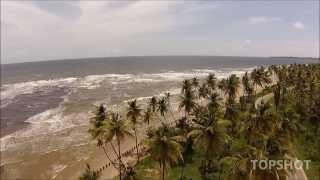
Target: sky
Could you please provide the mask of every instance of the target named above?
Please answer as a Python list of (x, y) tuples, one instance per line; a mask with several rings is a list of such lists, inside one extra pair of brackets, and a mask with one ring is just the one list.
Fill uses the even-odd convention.
[(8, 1), (1, 1), (1, 63), (15, 63), (19, 62), (94, 57), (135, 56), (170, 55), (206, 55), (229, 56), (282, 56), (319, 57), (319, 0), (313, 0), (251, 1), (168, 1), (161, 0), (145, 1), (86, 1), (82, 0), (64, 1)]

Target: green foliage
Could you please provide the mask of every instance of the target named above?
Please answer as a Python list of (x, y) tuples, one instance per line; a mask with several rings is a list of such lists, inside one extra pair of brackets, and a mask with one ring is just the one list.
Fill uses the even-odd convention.
[(100, 176), (100, 174), (99, 173), (92, 170), (91, 169), (90, 165), (88, 164), (86, 164), (86, 169), (84, 173), (79, 177), (79, 180), (98, 180)]
[[(311, 169), (304, 169), (310, 180), (320, 175), (320, 82), (320, 64), (314, 64), (306, 65), (294, 64), (292, 65), (273, 65), (267, 68), (261, 66), (250, 73), (246, 73), (241, 79), (235, 75), (231, 75), (228, 79), (217, 80), (214, 74), (210, 74), (204, 81), (194, 78), (190, 80), (183, 80), (179, 106), (185, 115), (177, 118), (174, 126), (162, 122), (161, 126), (148, 130), (145, 142), (146, 149), (144, 158), (133, 168), (125, 168), (123, 179), (155, 179), (160, 176), (164, 179), (182, 179), (186, 177), (194, 179), (259, 179), (283, 180), (291, 171), (274, 169), (260, 170), (253, 170), (251, 159), (288, 159), (297, 158), (302, 160), (311, 159)], [(116, 113), (107, 113), (100, 106), (92, 119), (93, 127), (90, 131), (93, 137), (100, 142), (100, 147), (105, 142), (110, 142), (114, 136), (119, 141), (131, 133), (126, 128), (126, 122)], [(148, 105), (144, 111), (134, 101), (129, 103), (127, 114), (128, 119), (136, 123), (140, 116), (149, 124), (150, 119), (159, 113), (164, 118), (170, 107), (169, 94), (165, 96), (159, 99), (155, 97), (151, 98)], [(243, 85), (243, 94), (239, 94), (240, 85)], [(220, 96), (221, 94), (227, 95), (223, 100)], [(258, 87), (264, 88), (257, 93)]]

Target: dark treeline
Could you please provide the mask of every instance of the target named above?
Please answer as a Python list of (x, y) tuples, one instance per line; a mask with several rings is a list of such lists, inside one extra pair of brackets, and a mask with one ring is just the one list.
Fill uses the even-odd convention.
[[(140, 104), (135, 100), (128, 102), (126, 112), (107, 111), (103, 105), (98, 107), (91, 121), (92, 126), (89, 132), (97, 142), (97, 146), (104, 151), (110, 165), (117, 169), (121, 180), (134, 179), (168, 179), (221, 179), (242, 180), (249, 179), (262, 180), (285, 179), (297, 170), (279, 169), (275, 168), (267, 169), (254, 169), (251, 160), (275, 160), (284, 159), (292, 161), (302, 158), (312, 160), (311, 169), (306, 173), (310, 179), (320, 174), (320, 138), (320, 64), (314, 64), (305, 65), (297, 64), (276, 66), (260, 67), (239, 77), (235, 75), (219, 80), (212, 73), (205, 79), (194, 78), (183, 80), (179, 98), (179, 113), (173, 110), (171, 94), (166, 93), (162, 96), (150, 98), (148, 104)], [(98, 179), (105, 168), (93, 170), (89, 166), (79, 179)], [(129, 152), (121, 153), (121, 140), (131, 136), (135, 141), (135, 147)], [(135, 155), (137, 160), (136, 166), (130, 167), (124, 162), (123, 156), (129, 153)], [(137, 142), (141, 124), (149, 127), (146, 133), (148, 137), (141, 142)], [(191, 174), (187, 167), (197, 169), (198, 175)], [(107, 147), (112, 148), (110, 152), (105, 151)], [(144, 171), (148, 168), (154, 171)]]

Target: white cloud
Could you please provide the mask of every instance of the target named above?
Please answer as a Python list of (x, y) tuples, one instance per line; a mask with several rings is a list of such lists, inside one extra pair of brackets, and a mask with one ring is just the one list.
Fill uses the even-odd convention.
[[(31, 1), (1, 1), (1, 61), (6, 63), (22, 61), (32, 61), (54, 59), (113, 56), (152, 55), (179, 55), (183, 54), (202, 55), (213, 55), (217, 52), (221, 55), (243, 55), (240, 53), (254, 54), (253, 48), (257, 48), (261, 44), (261, 40), (255, 39), (255, 35), (260, 32), (254, 29), (258, 26), (248, 28), (248, 23), (253, 24), (268, 23), (281, 20), (280, 18), (267, 16), (257, 16), (246, 19), (240, 24), (231, 24), (230, 22), (239, 22), (239, 18), (235, 16), (224, 16), (225, 9), (228, 5), (210, 2), (184, 1), (69, 1), (70, 5), (66, 6), (59, 3), (49, 3), (43, 2), (36, 4)], [(270, 54), (265, 47), (258, 53), (262, 55)], [(276, 32), (269, 31), (266, 36), (271, 37)], [(242, 12), (234, 12), (240, 15)], [(246, 41), (243, 36), (248, 38)], [(302, 49), (306, 51), (310, 49)]]
[(245, 40), (245, 44), (251, 45), (249, 44), (251, 44), (251, 40)]
[(292, 24), (293, 28), (300, 30), (306, 29), (305, 28), (305, 26), (302, 22), (298, 21)]
[(272, 17), (260, 16), (256, 16), (254, 17), (249, 17), (248, 21), (249, 21), (250, 24), (256, 24), (267, 23), (276, 21), (280, 21), (281, 19), (277, 17)]
[(246, 40), (242, 43), (241, 48), (246, 48), (250, 46), (251, 46), (252, 42), (252, 41), (248, 39)]
[(18, 1), (1, 1), (2, 10), (1, 13), (1, 47), (3, 51), (1, 59), (7, 61), (10, 59), (15, 61), (20, 60), (26, 60), (30, 61), (48, 59), (75, 58), (82, 57), (123, 55), (124, 50), (136, 45), (136, 38), (140, 36), (145, 38), (149, 34), (168, 31), (176, 27), (175, 20), (166, 15), (169, 7), (177, 4), (174, 2), (169, 2), (127, 1), (123, 1), (121, 6), (114, 6), (112, 1), (74, 1), (74, 5), (79, 8), (81, 12), (77, 18), (65, 18), (49, 12), (30, 2)]

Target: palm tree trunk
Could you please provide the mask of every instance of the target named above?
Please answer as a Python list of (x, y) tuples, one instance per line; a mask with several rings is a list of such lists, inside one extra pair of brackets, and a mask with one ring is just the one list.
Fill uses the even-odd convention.
[(104, 152), (106, 156), (113, 166), (115, 168), (116, 168), (114, 163), (111, 159), (106, 150), (104, 146), (102, 146)]
[(184, 174), (184, 169), (185, 165), (183, 161), (182, 168), (180, 178), (180, 180), (183, 180)]
[(207, 168), (209, 157), (209, 148), (207, 148), (206, 153), (205, 157), (206, 155), (205, 163), (205, 179), (208, 179), (207, 174)]
[(109, 142), (112, 148), (114, 153), (115, 153), (116, 157), (119, 158), (119, 156), (112, 142), (111, 141)]
[(219, 180), (221, 180), (221, 176), (223, 168), (222, 169), (223, 165), (221, 165), (219, 172)]
[(134, 127), (135, 138), (136, 146), (137, 159), (139, 163), (139, 156), (138, 143), (137, 137), (136, 128)]
[(122, 179), (122, 167), (121, 152), (120, 141), (118, 137), (117, 138), (118, 150), (119, 156), (118, 154), (119, 164), (119, 174), (120, 180)]
[(162, 167), (162, 180), (166, 179), (165, 178), (165, 162), (163, 162)]

